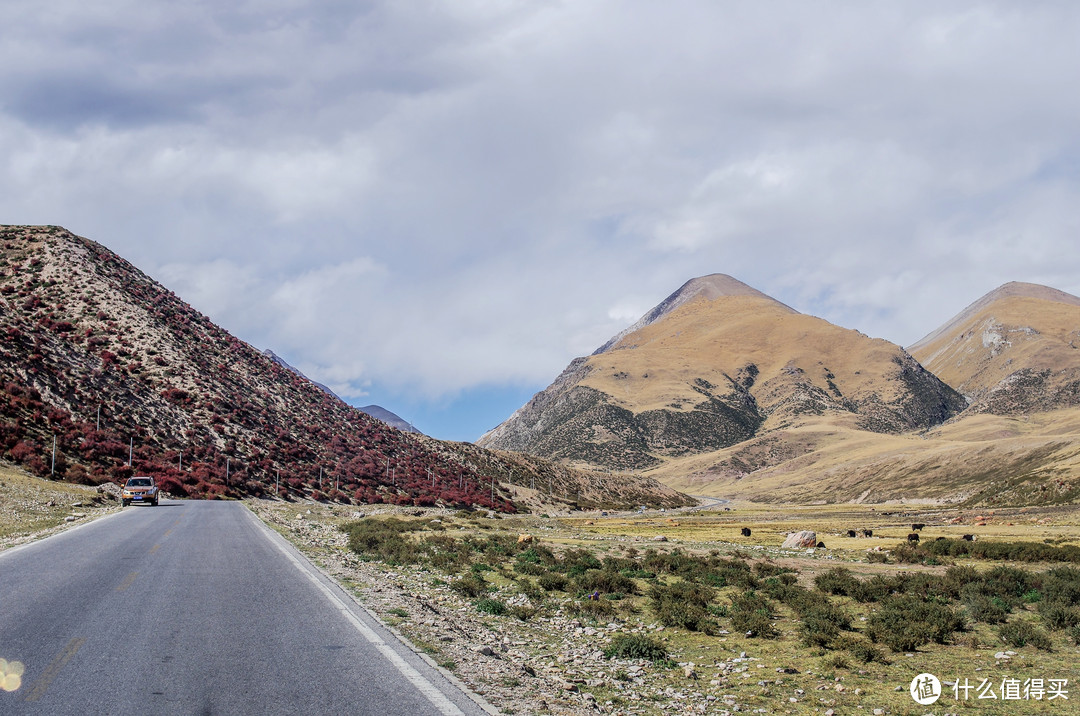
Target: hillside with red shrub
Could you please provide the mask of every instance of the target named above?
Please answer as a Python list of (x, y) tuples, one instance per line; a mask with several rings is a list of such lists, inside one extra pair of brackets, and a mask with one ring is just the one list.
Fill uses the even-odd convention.
[[(57, 227), (0, 227), (0, 455), (37, 475), (89, 484), (141, 474), (153, 475), (172, 495), (198, 497), (281, 495), (348, 502), (475, 506), (511, 511), (515, 508), (496, 481), (524, 484), (535, 479), (532, 466), (486, 453), (478, 460), (476, 449), (405, 434), (355, 409), (220, 328), (168, 290), (101, 245)], [(682, 495), (642, 483), (634, 500), (681, 502)]]

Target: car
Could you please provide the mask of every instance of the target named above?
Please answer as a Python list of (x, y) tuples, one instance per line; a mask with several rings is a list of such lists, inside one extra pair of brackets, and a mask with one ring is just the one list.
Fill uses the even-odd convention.
[(153, 477), (145, 476), (135, 476), (128, 479), (122, 490), (121, 502), (125, 507), (133, 503), (150, 504), (157, 507), (159, 501), (159, 489)]

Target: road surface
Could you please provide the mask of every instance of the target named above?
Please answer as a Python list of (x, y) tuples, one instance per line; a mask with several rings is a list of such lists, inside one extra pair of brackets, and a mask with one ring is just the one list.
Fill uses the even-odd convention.
[(298, 714), (479, 715), (485, 710), (389, 633), (284, 540), (263, 525), (239, 502), (164, 501), (157, 507), (137, 506), (33, 544), (0, 553), (0, 667), (9, 673), (0, 675), (0, 714)]

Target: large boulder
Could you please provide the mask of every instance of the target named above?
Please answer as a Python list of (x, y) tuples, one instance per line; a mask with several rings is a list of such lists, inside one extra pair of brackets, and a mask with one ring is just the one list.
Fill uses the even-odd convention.
[(812, 548), (817, 546), (817, 538), (815, 532), (807, 530), (789, 534), (782, 545), (783, 548)]

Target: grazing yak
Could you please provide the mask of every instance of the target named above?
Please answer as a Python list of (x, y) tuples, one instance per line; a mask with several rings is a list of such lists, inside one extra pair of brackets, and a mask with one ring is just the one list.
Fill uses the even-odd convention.
[(921, 531), (925, 526), (925, 524), (923, 523), (914, 523), (911, 528), (913, 532)]
[(741, 528), (741, 535), (745, 537), (747, 537), (751, 536), (751, 529), (746, 527), (742, 527), (744, 528)]
[(975, 539), (974, 535), (970, 534), (966, 534), (962, 536), (963, 541), (968, 541), (970, 542), (975, 540)]
[(821, 548), (823, 549), (827, 547), (823, 541), (819, 541), (816, 546), (817, 548)]
[(856, 531), (854, 530), (848, 530), (847, 533), (847, 537), (852, 538), (856, 537)]
[(919, 534), (912, 532), (907, 537), (907, 541), (912, 542), (919, 542), (920, 538)]

